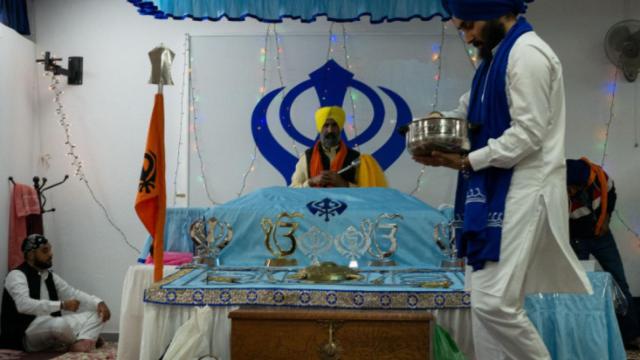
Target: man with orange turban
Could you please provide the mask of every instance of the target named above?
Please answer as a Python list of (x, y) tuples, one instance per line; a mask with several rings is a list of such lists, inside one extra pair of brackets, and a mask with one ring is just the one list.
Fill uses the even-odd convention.
[(357, 187), (357, 170), (359, 166), (353, 166), (339, 174), (339, 171), (349, 166), (360, 157), (360, 153), (347, 147), (340, 137), (346, 118), (344, 110), (339, 106), (320, 107), (315, 114), (316, 127), (319, 134), (319, 139), (312, 148), (306, 150), (297, 163), (295, 171), (292, 176), (291, 187)]

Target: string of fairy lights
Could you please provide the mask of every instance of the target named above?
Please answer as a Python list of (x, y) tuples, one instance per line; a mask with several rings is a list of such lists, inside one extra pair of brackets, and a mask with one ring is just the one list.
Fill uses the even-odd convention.
[[(345, 129), (350, 137), (355, 138), (358, 134), (356, 118), (356, 101), (358, 98), (357, 92), (353, 88), (349, 87), (348, 90), (348, 97), (351, 108), (351, 114), (347, 114), (347, 122), (345, 126)], [(340, 22), (342, 43), (340, 47), (342, 50), (344, 66), (350, 71), (354, 68), (350, 63), (351, 56), (349, 55), (348, 38), (346, 27), (343, 23)], [(335, 59), (336, 50), (333, 46), (339, 42), (338, 37), (334, 32), (333, 28), (336, 23), (332, 22), (330, 25), (328, 42), (326, 60)], [(354, 148), (359, 149), (359, 144), (354, 144)]]
[[(611, 126), (615, 118), (615, 101), (618, 90), (618, 84), (620, 71), (617, 67), (613, 74), (611, 82), (607, 85), (609, 111), (608, 109), (608, 118), (605, 124), (603, 150), (600, 165), (601, 167), (605, 168), (605, 164), (607, 159), (607, 153)], [(640, 233), (632, 228), (625, 220), (619, 209), (615, 209), (614, 212), (615, 216), (623, 227), (636, 238), (637, 243), (640, 245)], [(638, 147), (637, 137), (635, 140), (634, 147)], [(635, 105), (634, 110), (635, 112)]]
[(64, 133), (64, 143), (67, 149), (66, 156), (71, 158), (71, 165), (74, 171), (74, 176), (80, 180), (89, 192), (94, 202), (99, 206), (108, 222), (120, 235), (126, 245), (127, 245), (139, 255), (140, 251), (128, 241), (127, 237), (120, 227), (116, 225), (105, 206), (97, 197), (84, 171), (83, 162), (77, 152), (77, 146), (71, 141), (71, 123), (63, 105), (61, 99), (64, 92), (60, 88), (59, 76), (55, 75), (51, 72), (45, 72), (45, 76), (49, 75), (51, 78), (49, 89), (53, 94), (53, 101), (55, 105), (55, 113), (58, 118), (58, 122)]
[[(189, 56), (185, 56), (188, 60), (188, 69), (183, 77), (190, 85), (189, 108), (190, 113), (191, 125), (189, 130), (192, 135), (194, 140), (193, 151), (197, 153), (200, 173), (199, 178), (212, 205), (220, 204), (213, 199), (208, 188), (208, 181), (198, 135), (198, 123), (200, 119), (198, 108), (199, 97), (196, 91), (196, 86), (193, 80), (193, 68), (191, 64), (193, 58)], [(281, 67), (281, 60), (280, 56), (283, 51), (281, 43), (281, 38), (277, 32), (276, 24), (268, 24), (265, 32), (264, 41), (264, 45), (260, 49), (261, 76), (262, 80), (258, 92), (257, 102), (266, 94), (266, 89), (268, 77), (268, 69), (270, 53), (270, 40), (273, 35), (276, 50), (274, 58), (278, 75), (280, 86), (284, 88), (284, 82)], [(249, 175), (256, 170), (257, 148), (255, 144), (250, 155), (250, 160), (246, 171), (242, 174), (240, 189), (236, 194), (238, 197), (242, 195), (246, 188)], [(300, 153), (295, 142), (292, 142), (292, 148), (298, 157)], [(190, 54), (190, 42), (184, 46), (189, 49), (184, 52)], [(284, 97), (284, 92), (279, 96)]]
[(608, 93), (609, 111), (609, 118), (605, 125), (604, 136), (605, 140), (603, 146), (602, 158), (599, 166), (604, 167), (607, 155), (608, 144), (609, 140), (610, 128), (615, 116), (614, 110), (615, 104), (615, 99), (617, 92), (617, 86), (619, 74), (619, 70), (617, 67), (613, 75), (613, 79), (611, 83), (608, 87), (609, 95)]
[[(439, 43), (434, 43), (431, 48), (431, 61), (436, 63), (436, 72), (434, 76), (435, 86), (432, 104), (432, 111), (436, 111), (438, 103), (439, 90), (441, 78), (442, 64), (442, 58), (441, 53), (445, 44), (445, 38), (446, 26), (443, 21), (441, 24), (441, 34)], [(411, 196), (422, 190), (421, 189), (424, 175), (427, 167), (423, 165), (420, 169), (419, 173), (416, 179), (416, 184), (414, 188), (410, 193)]]
[(190, 45), (189, 47), (190, 39), (190, 34), (185, 34), (182, 53), (185, 60), (183, 64), (182, 81), (180, 93), (180, 115), (177, 151), (176, 150), (177, 156), (173, 182), (173, 189), (174, 189), (172, 201), (172, 206), (175, 207), (176, 205), (178, 194), (178, 187), (177, 185), (179, 172), (181, 164), (181, 153), (183, 145), (183, 131), (185, 115), (185, 104), (187, 100), (186, 97), (185, 89), (187, 74), (190, 69), (188, 60), (190, 57)]
[(189, 99), (190, 127), (189, 131), (193, 136), (194, 141), (193, 148), (197, 155), (199, 163), (200, 174), (198, 179), (203, 185), (207, 198), (213, 206), (220, 204), (214, 200), (209, 190), (208, 184), (209, 182), (206, 176), (205, 165), (201, 151), (198, 133), (198, 125), (201, 119), (199, 114), (197, 105), (199, 102), (199, 96), (196, 90), (196, 85), (193, 80), (193, 71), (192, 62), (190, 40), (188, 43), (188, 56), (185, 61), (188, 61), (187, 79), (189, 86)]
[[(283, 48), (281, 44), (281, 38), (277, 31), (276, 23), (274, 24), (273, 33), (274, 31), (274, 36), (276, 47), (276, 54), (275, 58), (280, 87), (284, 89), (279, 93), (280, 101), (285, 98), (286, 92), (282, 73), (281, 60), (280, 56), (283, 52)], [(292, 139), (292, 143), (291, 145), (294, 152), (299, 159), (300, 156), (300, 152), (294, 139)]]
[[(262, 64), (262, 72), (261, 70), (262, 78), (261, 85), (259, 89), (259, 95), (257, 100), (260, 101), (266, 93), (267, 79), (267, 70), (269, 55), (269, 42), (272, 25), (275, 33), (276, 24), (268, 24), (267, 27), (264, 39), (264, 47), (260, 49), (260, 60)], [(246, 188), (248, 177), (250, 173), (254, 172), (256, 167), (255, 164), (257, 157), (257, 145), (254, 143), (249, 165), (242, 177), (241, 186), (237, 194), (239, 198), (243, 193)], [(276, 54), (275, 58), (278, 63), (277, 64), (278, 72), (280, 72), (280, 58), (279, 54), (281, 51), (278, 45), (280, 43), (276, 34)], [(282, 84), (282, 78), (280, 74), (280, 80)]]
[[(440, 87), (442, 76), (442, 65), (443, 67), (442, 54), (445, 43), (447, 26), (447, 22), (441, 22), (441, 30), (439, 43), (432, 44), (431, 51), (431, 61), (436, 64), (436, 71), (433, 78), (435, 85), (433, 99), (431, 105), (432, 111), (436, 111), (439, 104), (439, 99)], [(462, 45), (472, 67), (475, 69), (478, 59), (475, 50), (468, 47), (463, 38), (461, 32), (458, 32), (458, 36), (462, 42)], [(416, 185), (409, 194), (414, 195), (422, 190), (423, 178), (426, 172), (426, 166), (422, 166), (416, 179)]]

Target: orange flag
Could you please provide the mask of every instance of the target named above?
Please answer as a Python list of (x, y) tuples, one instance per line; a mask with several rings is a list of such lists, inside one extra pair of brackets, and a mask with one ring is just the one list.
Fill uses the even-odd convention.
[(143, 164), (135, 204), (135, 211), (147, 230), (153, 238), (154, 281), (160, 281), (163, 276), (163, 247), (166, 204), (165, 162), (164, 139), (164, 115), (163, 94), (156, 94), (154, 106), (149, 126)]

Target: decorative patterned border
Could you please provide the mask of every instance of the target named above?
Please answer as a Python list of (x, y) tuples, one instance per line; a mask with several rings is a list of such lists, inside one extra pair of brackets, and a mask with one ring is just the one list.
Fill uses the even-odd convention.
[(283, 288), (275, 289), (251, 288), (221, 288), (209, 289), (205, 288), (185, 289), (164, 289), (155, 284), (145, 291), (144, 301), (148, 303), (171, 305), (210, 306), (226, 306), (249, 305), (275, 306), (316, 307), (350, 309), (429, 309), (468, 308), (470, 304), (470, 298), (468, 293), (463, 291), (403, 292), (361, 291), (315, 290), (307, 289), (287, 289)]

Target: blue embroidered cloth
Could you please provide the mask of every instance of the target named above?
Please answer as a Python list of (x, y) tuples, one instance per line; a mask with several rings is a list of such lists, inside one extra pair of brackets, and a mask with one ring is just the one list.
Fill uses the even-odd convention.
[[(490, 168), (472, 172), (467, 180), (459, 173), (455, 205), (457, 249), (461, 257), (467, 256), (467, 262), (475, 270), (482, 269), (486, 261), (498, 261), (500, 257), (500, 246), (506, 197), (511, 181), (512, 169)], [(524, 17), (520, 17), (501, 42), (491, 62), (483, 61), (476, 71), (472, 85), (468, 116), (468, 121), (472, 124), (478, 125), (478, 129), (470, 133), (471, 151), (485, 147), (490, 139), (498, 138), (510, 125), (511, 120), (506, 92), (506, 74), (509, 54), (516, 40), (523, 34), (533, 30)]]
[[(434, 225), (448, 223), (449, 219), (439, 211), (411, 196), (393, 189), (381, 188), (341, 188), (323, 189), (317, 188), (295, 189), (283, 187), (271, 187), (261, 189), (211, 209), (207, 216), (215, 216), (219, 221), (229, 223), (233, 229), (233, 240), (220, 254), (220, 264), (227, 266), (263, 266), (266, 260), (275, 257), (266, 249), (263, 219), (274, 224), (278, 222), (294, 222), (298, 224), (293, 235), (297, 238), (298, 247), (292, 256), (301, 267), (311, 264), (311, 257), (305, 254), (305, 243), (307, 250), (313, 242), (308, 240), (312, 230), (320, 240), (315, 244), (320, 246), (322, 241), (327, 245), (319, 256), (319, 261), (332, 261), (341, 265), (348, 265), (351, 259), (339, 251), (338, 242), (345, 247), (362, 242), (363, 222), (366, 218), (375, 223), (381, 214), (398, 214), (403, 218), (383, 219), (374, 234), (384, 251), (388, 247), (392, 224), (396, 224), (397, 251), (391, 258), (399, 265), (429, 267), (439, 267), (445, 257), (434, 241)], [(281, 226), (274, 230), (281, 247), (286, 250), (290, 247), (290, 240), (285, 237), (293, 228)], [(361, 267), (376, 258), (365, 252), (357, 261)], [(284, 212), (290, 214), (299, 213), (302, 217), (278, 218)]]

